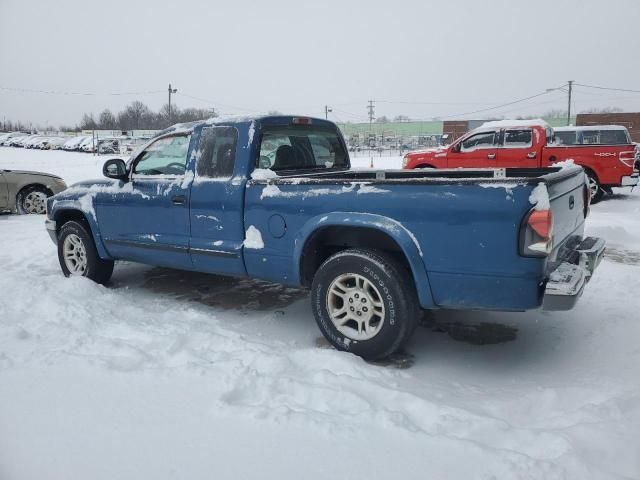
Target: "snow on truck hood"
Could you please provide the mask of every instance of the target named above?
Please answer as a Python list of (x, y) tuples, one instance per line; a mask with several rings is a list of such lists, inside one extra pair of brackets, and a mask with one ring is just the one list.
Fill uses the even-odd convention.
[(416, 150), (414, 150), (407, 153), (410, 154), (423, 154), (434, 153), (432, 154), (439, 153), (443, 153), (447, 151), (448, 147), (441, 146), (439, 147), (433, 147)]

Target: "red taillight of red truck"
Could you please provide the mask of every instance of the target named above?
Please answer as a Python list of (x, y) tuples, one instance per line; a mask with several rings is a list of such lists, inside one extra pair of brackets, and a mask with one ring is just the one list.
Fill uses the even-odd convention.
[(633, 168), (635, 160), (635, 151), (633, 150), (627, 150), (629, 151), (624, 151), (620, 152), (619, 157), (619, 159), (625, 166)]

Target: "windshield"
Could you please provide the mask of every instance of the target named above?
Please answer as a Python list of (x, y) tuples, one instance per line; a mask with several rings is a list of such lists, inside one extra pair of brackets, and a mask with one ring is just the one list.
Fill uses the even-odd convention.
[(258, 160), (258, 167), (275, 171), (341, 168), (348, 168), (348, 158), (342, 142), (336, 130), (316, 127), (297, 126), (268, 128), (263, 133)]

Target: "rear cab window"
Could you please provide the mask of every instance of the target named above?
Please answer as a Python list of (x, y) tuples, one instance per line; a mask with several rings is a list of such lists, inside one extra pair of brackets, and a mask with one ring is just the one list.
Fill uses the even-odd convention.
[(293, 126), (272, 127), (266, 126), (263, 131), (256, 168), (269, 169), (277, 173), (282, 172), (311, 171), (348, 168), (349, 163), (346, 149), (336, 129), (320, 126), (291, 125)]

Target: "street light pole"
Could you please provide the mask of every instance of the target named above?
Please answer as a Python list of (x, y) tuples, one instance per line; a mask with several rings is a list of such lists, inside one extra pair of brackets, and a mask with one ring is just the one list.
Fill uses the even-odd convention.
[(568, 100), (567, 121), (567, 126), (571, 125), (570, 124), (571, 112), (571, 106), (572, 88), (573, 80), (569, 80), (568, 83)]
[(177, 93), (177, 87), (176, 89), (172, 89), (172, 87), (170, 83), (169, 82), (168, 89), (168, 116), (170, 123), (171, 121), (171, 95)]
[(328, 119), (328, 113), (331, 112), (332, 112), (332, 108), (329, 108), (326, 104), (325, 106), (325, 119), (329, 120)]

